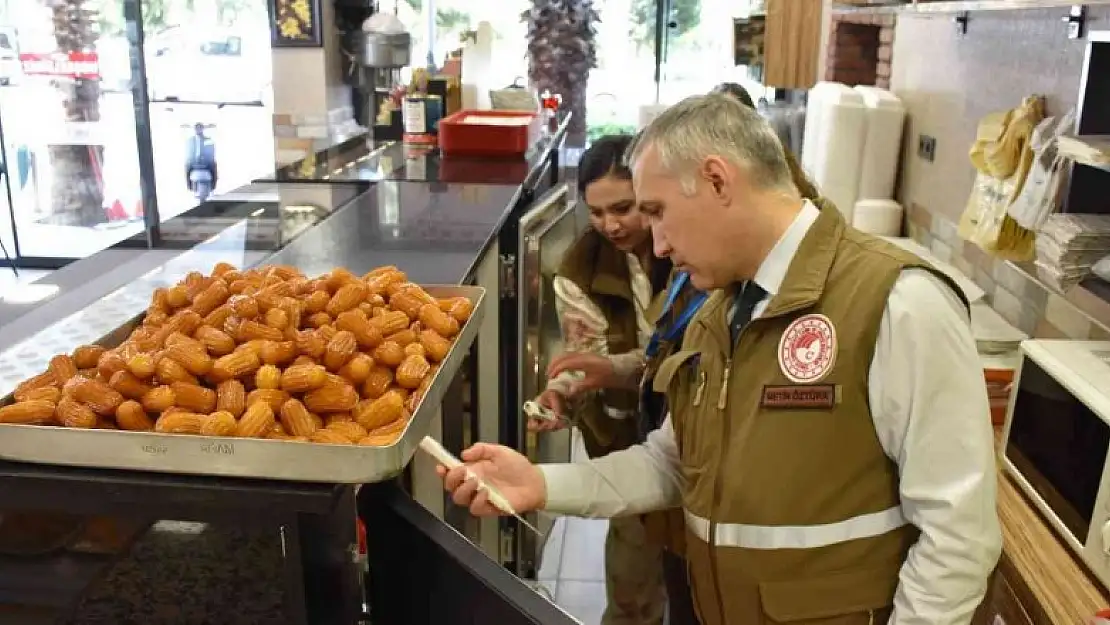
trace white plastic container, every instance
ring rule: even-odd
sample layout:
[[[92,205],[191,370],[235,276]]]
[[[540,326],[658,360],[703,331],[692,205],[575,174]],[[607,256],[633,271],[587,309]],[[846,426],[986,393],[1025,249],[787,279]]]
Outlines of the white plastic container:
[[[866,111],[861,94],[853,89],[838,83],[828,83],[814,88],[815,96],[810,102],[803,144],[803,166],[824,197],[832,201],[844,214],[847,221],[852,224],[852,210],[858,198],[858,187],[863,149],[866,136]]]
[[[822,101],[826,98],[828,93],[847,87],[839,83],[822,81],[817,83],[808,93],[805,126],[803,133],[802,149],[800,154],[801,164],[806,173],[812,177],[815,170],[814,166],[817,156],[815,147],[818,127],[822,124]]]
[[[866,137],[864,142],[857,195],[858,199],[889,199],[893,197],[906,113],[902,101],[889,91],[871,86],[856,86],[855,90],[861,95],[866,111]]]
[[[503,87],[504,83],[491,83],[494,64],[492,56],[494,43],[494,32],[489,22],[481,21],[475,30],[475,39],[465,46],[462,57],[461,80],[461,93],[462,109],[475,110],[491,109],[491,102],[488,94],[490,89]],[[423,59],[416,59],[418,64],[423,65]]]
[[[865,199],[857,201],[854,206],[852,216],[852,225],[859,230],[872,235],[888,237],[896,237],[900,235],[904,210],[898,202],[887,199]]]

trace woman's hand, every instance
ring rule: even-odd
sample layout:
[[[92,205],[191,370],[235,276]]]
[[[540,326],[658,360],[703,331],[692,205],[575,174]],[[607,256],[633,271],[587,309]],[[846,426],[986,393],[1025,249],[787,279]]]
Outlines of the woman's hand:
[[[549,380],[565,372],[578,372],[582,377],[573,381],[567,395],[572,398],[586,392],[616,387],[618,383],[614,364],[608,357],[589,352],[563,353],[554,358],[548,366],[547,373]]]
[[[527,430],[534,432],[544,432],[561,430],[566,428],[568,424],[566,409],[566,399],[559,391],[552,389],[547,389],[534,400],[542,406],[552,411],[559,418],[552,420],[548,420],[529,418],[527,422]]]
[[[546,500],[546,485],[542,472],[523,455],[506,446],[478,443],[462,452],[461,459],[465,465],[449,470],[442,466],[437,466],[437,472],[444,480],[445,489],[452,494],[453,501],[460,506],[468,507],[474,516],[501,516],[506,514],[489,503],[488,494],[483,490],[478,490],[478,480],[468,475],[468,471],[499,491],[507,500],[516,512],[521,514],[542,508]]]

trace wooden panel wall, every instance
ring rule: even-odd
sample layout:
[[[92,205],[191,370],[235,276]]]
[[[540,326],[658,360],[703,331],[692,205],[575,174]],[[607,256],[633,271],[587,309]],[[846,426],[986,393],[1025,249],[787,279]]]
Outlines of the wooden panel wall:
[[[822,0],[768,0],[766,6],[765,59],[765,84],[770,87],[789,89],[808,89],[817,82],[820,51],[822,16]]]

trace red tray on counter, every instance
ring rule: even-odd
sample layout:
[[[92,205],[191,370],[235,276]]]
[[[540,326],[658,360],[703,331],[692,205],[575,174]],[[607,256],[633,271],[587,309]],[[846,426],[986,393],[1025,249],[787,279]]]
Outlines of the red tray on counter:
[[[496,156],[500,157],[522,155],[538,140],[541,128],[538,115],[530,112],[482,110],[461,110],[443,119],[438,125],[439,144],[441,152],[446,156]],[[490,119],[530,119],[530,123],[507,125],[466,123],[464,120],[471,117],[480,117]]]

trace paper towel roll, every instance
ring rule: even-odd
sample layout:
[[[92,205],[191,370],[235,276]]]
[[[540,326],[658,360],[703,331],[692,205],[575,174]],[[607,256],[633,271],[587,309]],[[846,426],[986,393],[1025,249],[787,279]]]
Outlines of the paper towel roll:
[[[852,214],[852,225],[863,232],[879,236],[895,237],[901,233],[902,224],[903,208],[897,201],[883,199],[866,199],[856,202]]]

